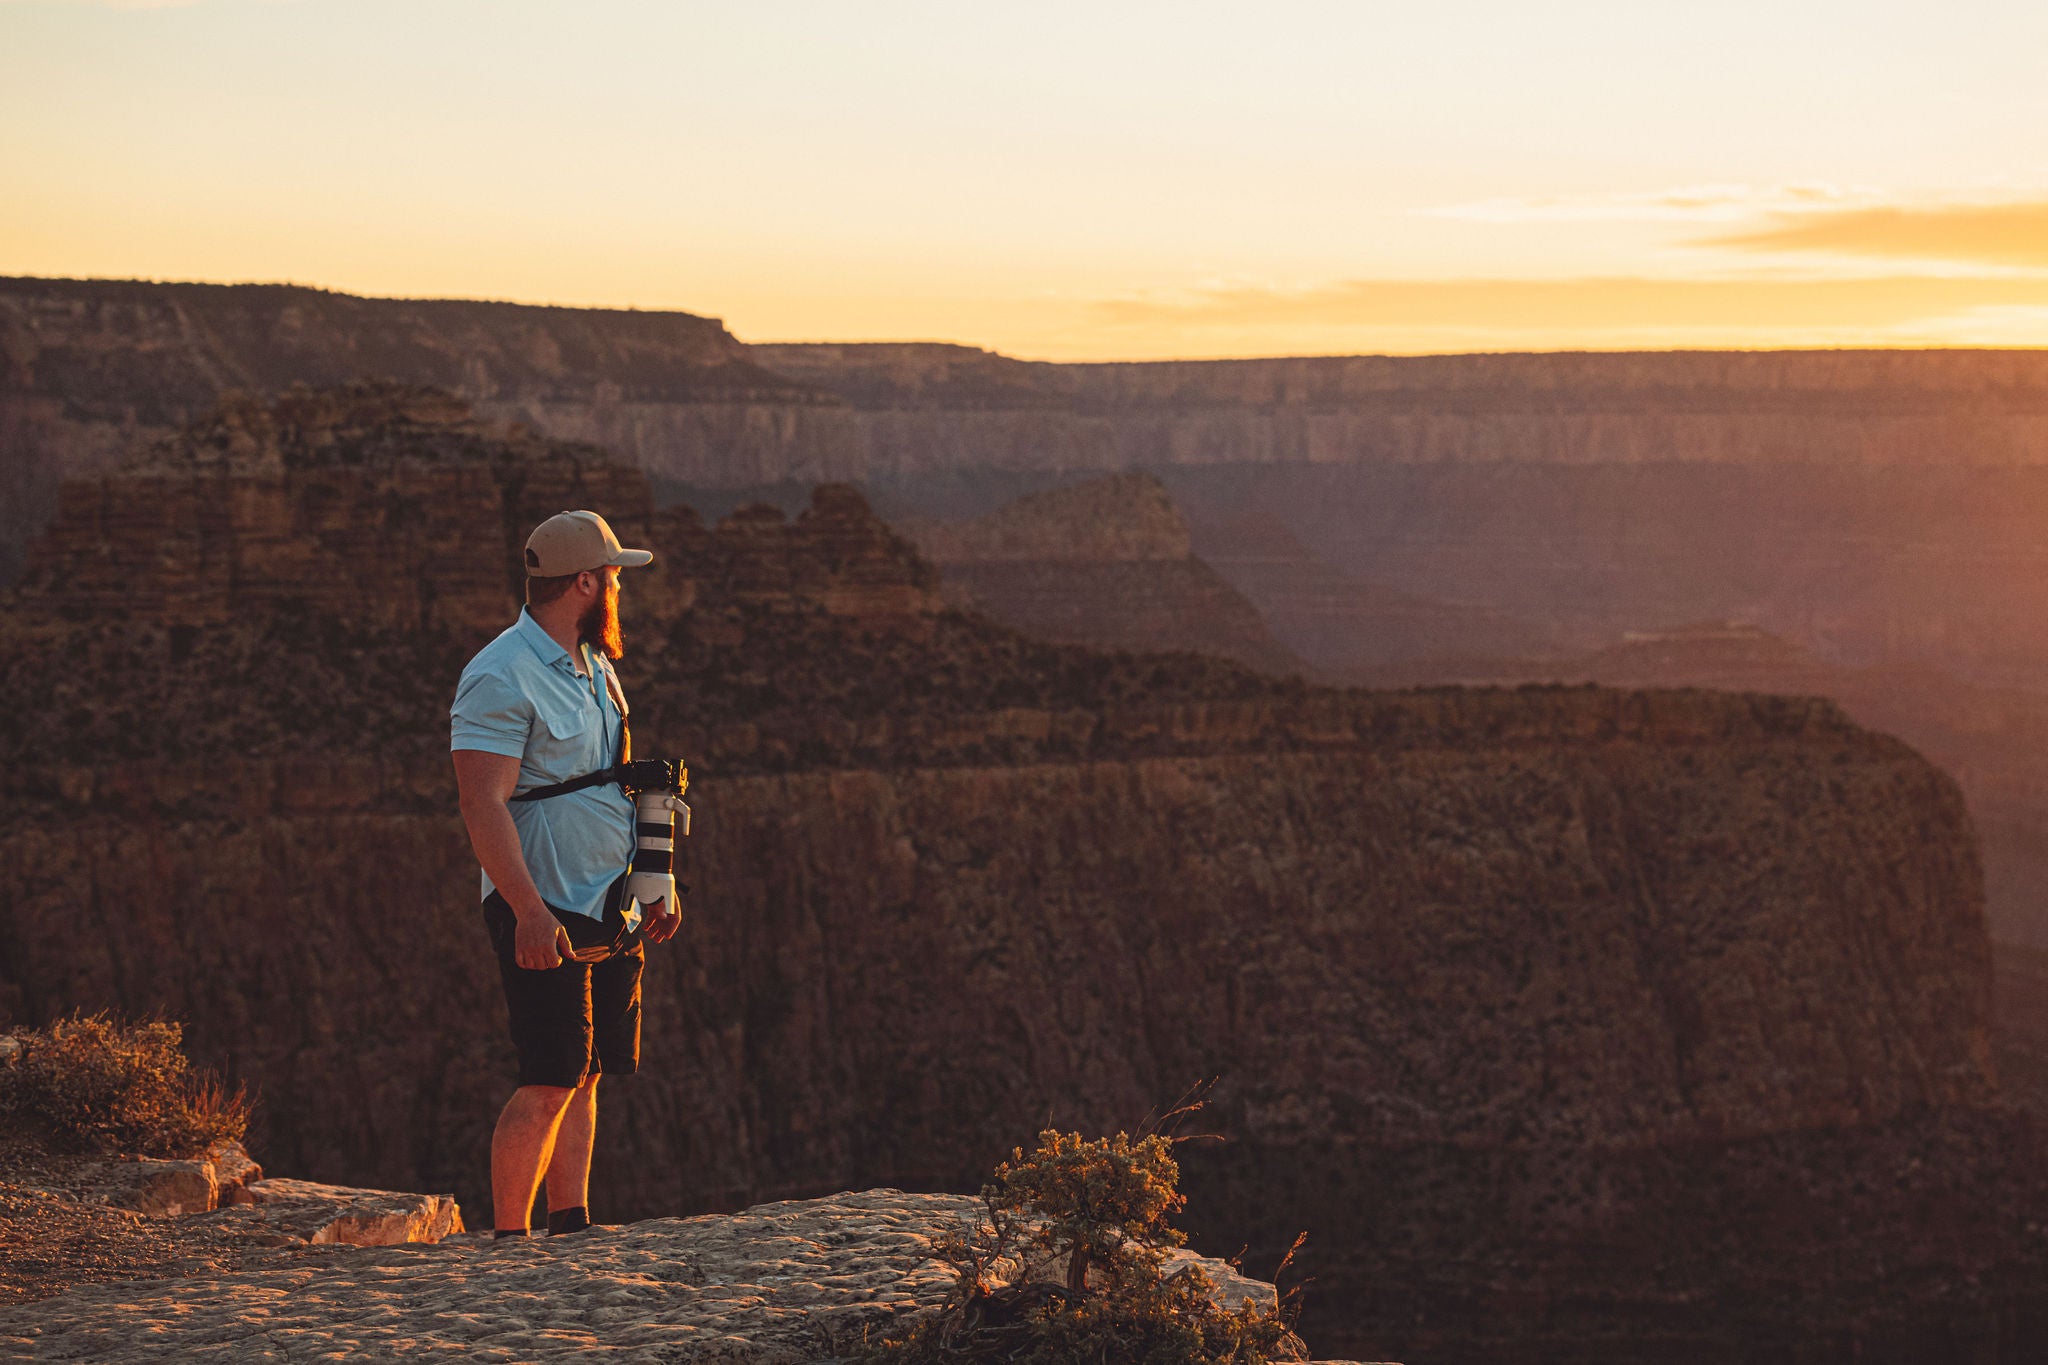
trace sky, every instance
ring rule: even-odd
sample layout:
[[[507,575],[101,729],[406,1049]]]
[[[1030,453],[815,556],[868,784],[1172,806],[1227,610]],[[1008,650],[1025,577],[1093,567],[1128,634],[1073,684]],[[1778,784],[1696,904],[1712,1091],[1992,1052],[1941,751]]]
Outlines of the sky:
[[[908,0],[0,0],[0,274],[299,283],[364,294],[667,309],[719,316],[742,340],[945,340],[1061,360],[1474,350],[2048,344],[2048,4],[1959,0],[1518,0],[1002,3]]]

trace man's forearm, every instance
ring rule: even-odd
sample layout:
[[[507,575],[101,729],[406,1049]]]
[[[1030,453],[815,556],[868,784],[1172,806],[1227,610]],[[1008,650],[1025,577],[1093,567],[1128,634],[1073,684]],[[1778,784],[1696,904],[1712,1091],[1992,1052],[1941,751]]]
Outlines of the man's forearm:
[[[462,814],[471,839],[473,849],[484,872],[514,911],[523,917],[534,913],[547,914],[547,909],[524,861],[522,845],[508,807],[503,801],[486,800],[463,804]]]

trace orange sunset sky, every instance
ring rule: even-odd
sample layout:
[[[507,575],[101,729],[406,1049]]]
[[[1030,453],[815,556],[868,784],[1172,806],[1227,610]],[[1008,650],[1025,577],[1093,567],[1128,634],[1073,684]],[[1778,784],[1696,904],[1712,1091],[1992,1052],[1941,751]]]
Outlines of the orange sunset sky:
[[[681,309],[720,316],[744,340],[943,339],[1049,359],[1681,346],[2048,344],[2048,5],[1811,0],[1611,3],[1445,0],[1434,3],[997,3],[449,0],[0,0],[0,273],[310,284],[362,293]]]

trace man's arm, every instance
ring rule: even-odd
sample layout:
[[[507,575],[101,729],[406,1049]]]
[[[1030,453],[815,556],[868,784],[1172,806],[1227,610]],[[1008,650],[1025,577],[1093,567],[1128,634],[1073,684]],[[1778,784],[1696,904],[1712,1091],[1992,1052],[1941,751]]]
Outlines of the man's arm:
[[[555,968],[572,948],[566,933],[543,901],[524,862],[521,843],[507,803],[517,787],[521,759],[477,750],[455,750],[452,755],[458,784],[461,812],[480,866],[517,916],[516,959],[521,967],[536,970]]]

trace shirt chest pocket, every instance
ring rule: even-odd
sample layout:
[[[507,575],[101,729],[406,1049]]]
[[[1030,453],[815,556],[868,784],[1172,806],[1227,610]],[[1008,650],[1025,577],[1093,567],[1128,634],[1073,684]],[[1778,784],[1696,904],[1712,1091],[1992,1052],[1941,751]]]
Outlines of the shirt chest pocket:
[[[552,695],[535,700],[536,721],[531,746],[533,755],[555,780],[565,780],[596,769],[604,763],[602,721],[598,708],[587,700],[573,696]]]

